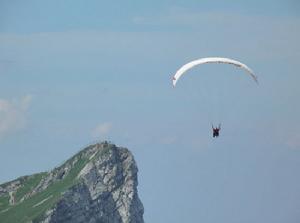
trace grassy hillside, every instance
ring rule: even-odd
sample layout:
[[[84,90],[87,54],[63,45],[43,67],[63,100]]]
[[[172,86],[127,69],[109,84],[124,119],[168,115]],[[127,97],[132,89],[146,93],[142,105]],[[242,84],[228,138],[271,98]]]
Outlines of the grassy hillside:
[[[98,158],[102,156],[107,155],[112,147],[116,146],[105,142],[103,143],[89,146],[70,158],[62,165],[52,170],[51,173],[47,172],[40,173],[29,176],[21,177],[16,180],[0,185],[3,188],[12,184],[17,181],[19,181],[21,186],[17,189],[13,195],[15,200],[15,204],[10,206],[9,201],[10,197],[8,193],[0,196],[0,223],[24,223],[33,221],[34,222],[41,217],[42,217],[45,212],[53,207],[61,197],[63,193],[79,181],[77,177],[79,173],[88,162],[93,162]],[[33,195],[28,198],[21,200],[24,196],[29,194],[38,186],[40,182],[46,179],[49,175],[58,177],[48,185],[46,189]],[[69,170],[65,176],[65,169]],[[98,146],[96,150],[91,150],[97,146]]]
[[[52,184],[45,190],[39,193],[38,193],[26,200],[13,206],[9,206],[8,203],[9,196],[1,197],[0,200],[1,205],[0,206],[0,223],[14,223],[29,222],[33,220],[41,215],[48,209],[57,202],[63,193],[77,182],[76,177],[80,171],[88,161],[87,159],[81,158],[76,163],[67,176],[63,179]],[[45,173],[35,175],[25,182],[23,186],[17,190],[16,197],[18,202],[22,197],[25,194],[32,189],[35,185],[37,185],[45,174]]]

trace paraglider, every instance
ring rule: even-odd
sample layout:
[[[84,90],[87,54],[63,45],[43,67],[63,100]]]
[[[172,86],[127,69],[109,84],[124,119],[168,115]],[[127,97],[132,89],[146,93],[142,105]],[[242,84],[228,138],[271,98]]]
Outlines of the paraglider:
[[[196,60],[190,62],[184,65],[178,70],[177,71],[173,77],[172,83],[173,81],[173,86],[175,87],[177,82],[183,74],[184,74],[189,70],[198,65],[200,65],[208,63],[221,63],[233,65],[246,71],[246,73],[250,75],[254,81],[258,84],[257,76],[254,73],[248,66],[240,62],[229,58],[215,57],[206,57],[208,58],[203,58]],[[215,128],[214,127],[212,124],[213,136],[214,137],[218,137],[221,128],[221,124],[219,124],[219,126]]]
[[[212,127],[213,133],[213,137],[218,137],[219,136],[219,132],[221,129],[221,124],[219,124],[219,126],[215,128],[214,128],[213,124]]]

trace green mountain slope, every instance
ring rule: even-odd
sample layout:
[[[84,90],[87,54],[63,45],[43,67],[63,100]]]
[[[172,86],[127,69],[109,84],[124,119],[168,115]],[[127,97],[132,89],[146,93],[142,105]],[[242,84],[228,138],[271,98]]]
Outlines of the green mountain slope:
[[[104,142],[96,145],[90,146],[80,152],[67,161],[62,165],[49,172],[44,172],[19,178],[16,180],[0,185],[0,223],[7,223],[38,222],[45,212],[53,207],[61,198],[66,191],[81,181],[77,177],[80,172],[88,162],[92,162],[96,159],[106,154],[115,145]],[[96,151],[92,150],[93,154],[90,149],[96,146],[100,147]]]

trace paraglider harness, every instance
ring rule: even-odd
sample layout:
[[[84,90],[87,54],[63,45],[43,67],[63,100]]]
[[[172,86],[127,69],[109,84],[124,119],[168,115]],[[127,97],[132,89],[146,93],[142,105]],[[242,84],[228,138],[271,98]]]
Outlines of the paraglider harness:
[[[219,124],[219,126],[215,128],[214,127],[212,124],[213,133],[213,137],[218,137],[219,136],[219,132],[221,128],[221,124]]]

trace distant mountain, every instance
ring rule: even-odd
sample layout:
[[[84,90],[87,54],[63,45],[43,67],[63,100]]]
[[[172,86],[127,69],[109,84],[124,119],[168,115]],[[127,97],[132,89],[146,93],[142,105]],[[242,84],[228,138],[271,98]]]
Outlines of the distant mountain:
[[[137,174],[138,170],[135,162],[133,156],[128,149],[118,147],[113,144],[104,142],[91,145],[84,149],[68,160],[62,165],[49,172],[44,172],[28,176],[21,177],[13,181],[0,185],[0,222],[3,223],[111,223],[143,223],[143,206],[137,194]]]

